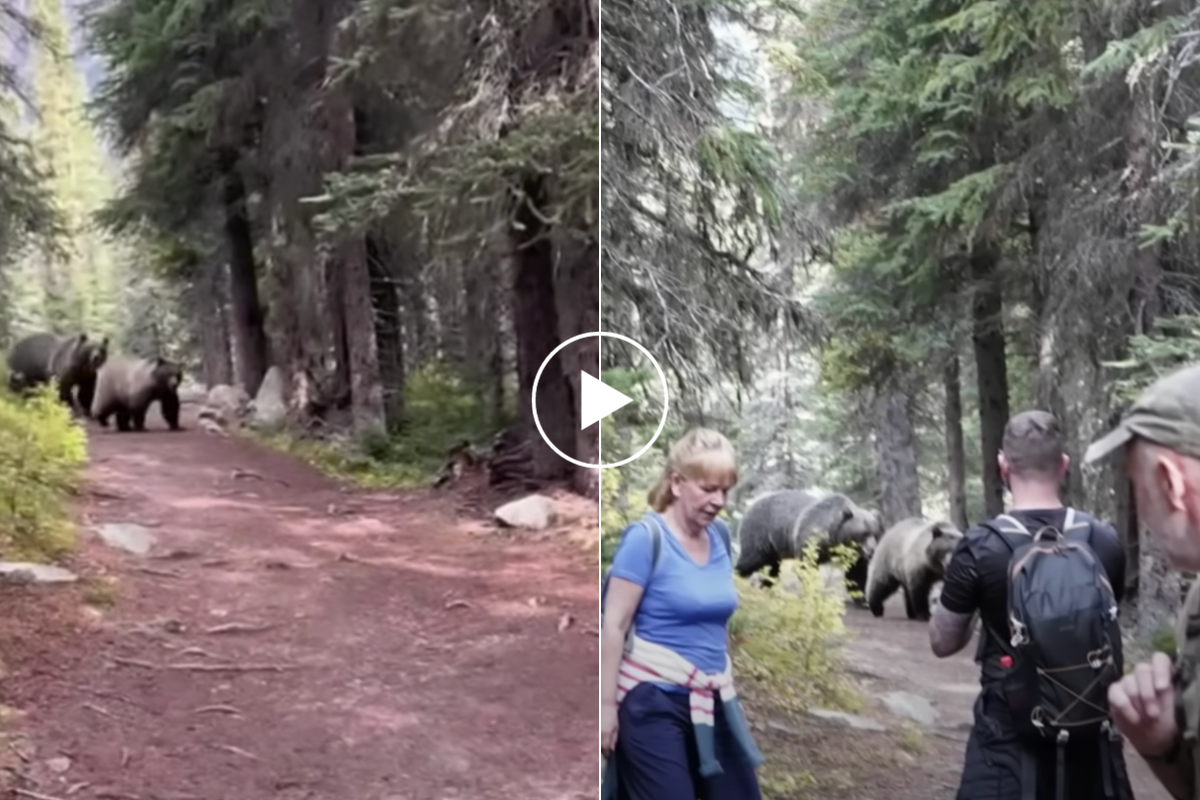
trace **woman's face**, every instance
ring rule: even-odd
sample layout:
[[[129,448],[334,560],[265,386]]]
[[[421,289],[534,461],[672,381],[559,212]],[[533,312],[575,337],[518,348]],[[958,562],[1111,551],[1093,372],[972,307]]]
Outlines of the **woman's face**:
[[[733,481],[722,476],[701,476],[690,478],[677,473],[672,476],[672,482],[675,501],[679,506],[683,517],[700,528],[708,526],[726,505],[729,490],[733,487]]]

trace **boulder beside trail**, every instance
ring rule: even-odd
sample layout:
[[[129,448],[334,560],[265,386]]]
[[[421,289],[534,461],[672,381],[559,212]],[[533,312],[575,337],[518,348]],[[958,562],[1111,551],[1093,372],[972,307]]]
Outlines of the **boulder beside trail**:
[[[503,526],[541,531],[549,527],[555,522],[556,514],[553,501],[548,497],[538,494],[533,494],[521,499],[507,503],[495,511],[494,516]]]

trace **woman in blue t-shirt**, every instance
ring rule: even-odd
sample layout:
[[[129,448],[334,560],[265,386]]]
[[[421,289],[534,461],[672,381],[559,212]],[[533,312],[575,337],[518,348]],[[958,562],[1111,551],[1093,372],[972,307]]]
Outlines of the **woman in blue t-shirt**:
[[[693,429],[672,446],[664,473],[650,493],[651,514],[626,527],[609,575],[601,641],[601,750],[616,768],[616,800],[761,800],[755,770],[762,759],[749,737],[728,672],[728,622],[738,604],[725,523],[717,518],[737,477],[736,457],[728,438],[710,429]],[[626,642],[631,626],[636,636]]]

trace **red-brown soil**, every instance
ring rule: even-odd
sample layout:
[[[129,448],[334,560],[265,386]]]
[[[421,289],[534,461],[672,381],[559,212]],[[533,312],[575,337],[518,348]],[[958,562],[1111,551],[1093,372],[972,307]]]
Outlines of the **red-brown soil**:
[[[343,488],[298,461],[243,440],[206,435],[194,426],[181,433],[118,434],[91,429],[90,493],[81,506],[81,548],[70,566],[85,577],[79,585],[3,589],[0,602],[0,768],[0,796],[113,800],[512,800],[586,800],[597,796],[597,547],[580,545],[566,529],[548,536],[501,535],[487,522],[458,515],[459,495],[439,492],[371,493]],[[88,528],[105,522],[138,524],[150,528],[159,542],[146,558],[116,551],[98,542]],[[570,528],[585,534],[596,529],[595,510],[577,501]]]

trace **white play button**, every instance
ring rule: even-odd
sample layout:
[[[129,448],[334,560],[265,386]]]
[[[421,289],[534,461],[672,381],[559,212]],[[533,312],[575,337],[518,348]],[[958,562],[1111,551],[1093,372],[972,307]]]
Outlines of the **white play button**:
[[[586,372],[581,371],[580,410],[581,423],[580,430],[584,430],[633,401],[633,399],[614,389]]]
[[[649,350],[629,337],[614,332],[599,331],[578,334],[559,343],[545,358],[533,378],[531,404],[532,420],[538,433],[553,452],[568,462],[584,468],[613,468],[628,464],[648,452],[664,429],[668,414],[668,386],[665,374]],[[562,357],[563,351],[593,337],[604,340],[607,347],[614,348],[609,354],[609,360],[636,375],[648,366],[657,374],[659,387],[653,380],[642,381],[636,398],[627,396],[579,367],[596,362],[596,351],[592,349],[587,361],[574,357],[565,358],[559,380],[564,374],[579,375],[578,385],[572,380],[566,396],[558,392],[539,397],[544,372],[553,359]],[[600,456],[614,458],[606,463],[589,463],[573,457],[566,451],[575,449],[576,436],[588,436],[587,429],[631,403],[643,409],[661,405],[656,430],[643,441],[644,431],[634,428],[613,439],[622,440],[608,449],[601,449]],[[575,430],[573,413],[569,415],[572,425],[552,425],[551,436],[543,425],[543,414],[557,414],[556,423],[564,422],[563,415],[554,403],[577,402],[579,427]],[[616,419],[605,422],[620,427],[623,421]],[[565,440],[556,442],[555,436]],[[578,396],[572,391],[577,386]]]

